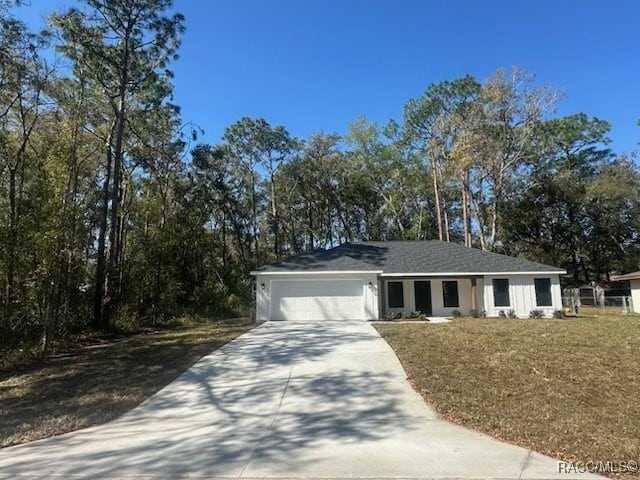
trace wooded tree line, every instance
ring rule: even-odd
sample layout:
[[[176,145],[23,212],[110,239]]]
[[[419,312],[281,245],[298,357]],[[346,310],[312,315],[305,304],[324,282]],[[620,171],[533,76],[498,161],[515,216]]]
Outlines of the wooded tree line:
[[[186,312],[213,315],[246,314],[252,303],[251,268],[292,254],[358,240],[441,239],[566,267],[576,283],[606,280],[609,272],[637,269],[640,261],[640,170],[632,157],[612,152],[608,147],[609,123],[583,113],[562,117],[553,116],[559,93],[536,84],[531,74],[518,69],[500,70],[482,83],[470,76],[429,85],[423,94],[406,102],[401,121],[380,125],[361,118],[354,121],[344,135],[319,132],[306,138],[294,138],[286,129],[259,118],[242,118],[228,127],[217,144],[196,144],[198,129],[182,121],[179,107],[173,104],[170,64],[177,56],[185,19],[171,12],[171,0],[84,0],[80,7],[50,16],[47,32],[36,35],[11,14],[11,1],[0,0],[0,308],[0,336],[5,346],[40,341],[44,349],[51,338],[92,328],[107,330],[126,324],[154,324]]]

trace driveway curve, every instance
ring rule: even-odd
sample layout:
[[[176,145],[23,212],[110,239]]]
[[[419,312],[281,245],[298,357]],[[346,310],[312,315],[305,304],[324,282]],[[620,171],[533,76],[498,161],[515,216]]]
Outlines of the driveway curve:
[[[329,322],[319,323],[267,322],[210,354],[147,401],[111,423],[0,450],[0,477],[124,478],[129,477],[176,478],[341,478],[482,478],[525,479],[576,478],[576,475],[558,473],[558,461],[442,420],[411,387],[393,351],[370,324],[363,322]]]

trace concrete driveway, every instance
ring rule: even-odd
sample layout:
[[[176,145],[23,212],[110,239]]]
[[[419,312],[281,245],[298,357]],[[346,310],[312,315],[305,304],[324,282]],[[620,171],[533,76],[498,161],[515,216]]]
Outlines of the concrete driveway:
[[[558,461],[499,441],[440,419],[410,387],[396,356],[371,325],[364,322],[288,323],[267,322],[209,355],[146,402],[114,422],[0,451],[0,477],[51,476],[94,478],[140,476],[159,478],[194,477],[275,477],[476,478],[568,478],[573,476],[558,473]]]

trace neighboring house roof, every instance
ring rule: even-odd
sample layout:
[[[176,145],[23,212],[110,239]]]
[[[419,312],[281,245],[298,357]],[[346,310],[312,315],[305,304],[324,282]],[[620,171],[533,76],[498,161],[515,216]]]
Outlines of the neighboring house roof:
[[[622,275],[612,276],[610,277],[612,281],[618,281],[633,280],[640,279],[640,271],[636,271],[638,272],[634,272]]]
[[[400,241],[348,243],[329,249],[319,249],[297,255],[278,262],[263,266],[251,273],[328,272],[373,272],[392,275],[411,274],[481,274],[504,273],[565,273],[565,270],[534,262],[463,246],[455,243],[434,240],[430,241]]]

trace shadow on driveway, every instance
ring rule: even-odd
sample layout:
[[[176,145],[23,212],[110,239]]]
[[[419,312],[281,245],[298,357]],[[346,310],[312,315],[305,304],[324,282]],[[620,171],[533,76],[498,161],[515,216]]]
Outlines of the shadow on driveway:
[[[207,356],[149,400],[112,423],[0,451],[0,476],[14,478],[21,475],[101,478],[144,475],[156,478],[200,477],[409,478],[577,478],[558,474],[557,461],[439,419],[410,386],[394,353],[367,322],[330,322],[316,323],[268,322]]]
[[[172,383],[145,402],[116,421],[109,424],[6,449],[0,452],[0,474],[12,476],[29,474],[104,477],[131,474],[180,476],[189,474],[212,475],[239,475],[250,460],[285,464],[296,453],[319,442],[356,443],[383,437],[389,429],[396,430],[404,415],[395,398],[400,393],[387,374],[379,375],[360,362],[346,362],[347,368],[340,368],[344,356],[375,355],[380,339],[368,324],[330,323],[324,324],[267,323],[204,358]],[[299,468],[315,459],[308,457]]]

